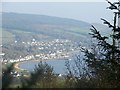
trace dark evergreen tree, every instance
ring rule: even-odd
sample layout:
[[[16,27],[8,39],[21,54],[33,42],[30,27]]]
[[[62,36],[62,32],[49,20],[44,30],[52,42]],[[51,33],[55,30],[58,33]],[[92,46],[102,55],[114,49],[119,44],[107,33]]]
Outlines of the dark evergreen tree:
[[[13,77],[11,74],[11,72],[14,68],[14,64],[11,64],[11,65],[6,68],[8,69],[2,70],[2,88],[9,88],[10,84],[12,83]]]
[[[30,78],[22,78],[21,82],[22,80],[22,87],[25,88],[31,88],[29,87],[34,88],[49,88],[54,87],[56,83],[54,82],[56,78],[56,77],[53,71],[53,68],[46,63],[43,63],[42,61],[35,67],[34,72],[31,72],[31,74]]]
[[[95,84],[99,86],[97,87],[120,87],[120,48],[119,44],[120,38],[120,28],[118,24],[117,25],[117,20],[120,13],[120,11],[118,7],[119,4],[120,6],[120,3],[118,2],[112,3],[108,1],[107,2],[111,5],[108,8],[108,9],[115,10],[114,13],[114,19],[113,26],[111,23],[104,19],[100,19],[103,20],[104,24],[109,25],[107,26],[111,29],[112,33],[109,37],[105,36],[102,36],[99,31],[95,28],[96,27],[92,25],[91,31],[93,32],[89,34],[93,37],[91,38],[95,38],[97,42],[97,46],[95,48],[99,49],[97,53],[96,54],[94,49],[93,51],[93,47],[89,52],[89,50],[85,50],[85,59],[88,64],[89,69],[90,67],[91,73],[93,76],[94,77],[98,79],[98,84]],[[102,82],[103,84],[100,83]]]

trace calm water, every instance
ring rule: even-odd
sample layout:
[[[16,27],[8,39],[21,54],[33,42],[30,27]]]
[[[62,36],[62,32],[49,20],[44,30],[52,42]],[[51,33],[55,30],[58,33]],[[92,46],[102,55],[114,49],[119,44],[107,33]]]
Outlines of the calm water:
[[[76,56],[72,55],[72,56],[71,60],[67,59],[66,60],[62,59],[50,60],[46,60],[42,62],[44,63],[45,62],[51,66],[53,67],[55,73],[60,74],[66,74],[67,70],[66,66],[65,65],[68,60],[69,60],[69,62],[71,65],[71,67],[75,67],[75,62],[76,58],[75,60]],[[20,64],[20,68],[30,71],[33,71],[35,67],[35,65],[38,65],[39,61],[34,62],[32,61],[27,61],[29,62],[22,63]]]
[[[57,73],[65,74],[66,72],[66,68],[65,64],[66,60],[47,60],[42,62],[45,62],[50,65],[54,68],[54,72]],[[33,71],[35,67],[35,65],[36,65],[40,62],[33,62],[31,61],[30,63],[30,61],[26,63],[21,63],[20,66],[20,68],[25,69],[29,71]],[[69,61],[72,62],[73,62],[73,60]]]

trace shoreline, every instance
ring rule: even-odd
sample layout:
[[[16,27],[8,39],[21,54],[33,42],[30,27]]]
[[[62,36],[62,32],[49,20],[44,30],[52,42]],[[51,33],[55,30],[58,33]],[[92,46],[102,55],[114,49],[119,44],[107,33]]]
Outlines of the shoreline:
[[[19,71],[26,70],[19,67],[21,66],[18,66],[22,63],[31,62],[37,62],[49,60],[60,59],[69,59],[70,56],[66,58],[64,57],[59,58],[49,59],[39,60],[41,59],[37,60],[32,60],[24,61],[16,62],[14,66],[14,67],[17,71],[21,70]],[[69,54],[72,53],[74,52],[69,52]],[[78,51],[73,51],[75,52],[79,51],[77,50]]]
[[[30,62],[37,62],[49,60],[55,60],[53,59],[46,59],[44,60],[31,60],[18,62],[15,63],[14,67],[16,70],[20,70],[21,71],[26,69],[19,68],[21,67],[19,65],[23,63]],[[57,59],[69,59],[67,58],[54,58]]]

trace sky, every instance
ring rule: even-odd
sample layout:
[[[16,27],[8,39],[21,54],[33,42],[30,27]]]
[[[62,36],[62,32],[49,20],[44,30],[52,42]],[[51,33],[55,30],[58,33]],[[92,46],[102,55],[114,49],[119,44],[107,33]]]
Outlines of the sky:
[[[2,2],[105,2],[105,0],[1,0]],[[114,2],[114,1],[118,1],[118,0],[109,0],[109,1]],[[120,1],[120,0],[119,0]]]
[[[42,15],[55,16],[59,17],[68,18],[79,20],[80,20],[91,23],[102,23],[102,20],[101,22],[100,18],[104,18],[111,22],[113,21],[113,12],[105,8],[109,6],[110,5],[106,2],[2,2],[2,11],[5,12],[11,12],[22,13],[37,14]]]

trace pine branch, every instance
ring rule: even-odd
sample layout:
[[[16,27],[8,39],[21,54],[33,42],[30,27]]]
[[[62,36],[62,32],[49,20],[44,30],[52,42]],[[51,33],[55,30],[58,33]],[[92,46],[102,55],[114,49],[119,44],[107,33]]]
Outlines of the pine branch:
[[[117,9],[119,11],[118,7],[115,5],[119,3],[111,3],[110,1],[106,0],[111,6],[110,7],[106,7],[112,10],[115,9]]]
[[[93,36],[92,37],[97,39],[99,40],[106,41],[104,40],[109,38],[105,36],[102,37],[100,33],[99,34],[99,30],[98,32],[97,30],[92,24],[92,28],[89,29],[94,33],[88,33]]]
[[[110,44],[106,42],[106,38],[107,39],[109,38],[105,36],[100,36],[102,35],[98,32],[100,31],[96,31],[98,30],[92,25],[92,28],[90,28],[91,32],[94,32],[92,33],[88,33],[93,36],[92,37],[97,39],[98,40],[98,44],[97,45],[101,46],[102,50],[105,51],[109,51],[110,50],[111,52],[111,48],[113,48],[114,47]]]
[[[100,19],[103,20],[105,25],[106,24],[110,27],[108,28],[113,28],[115,27],[106,20],[102,18]]]

